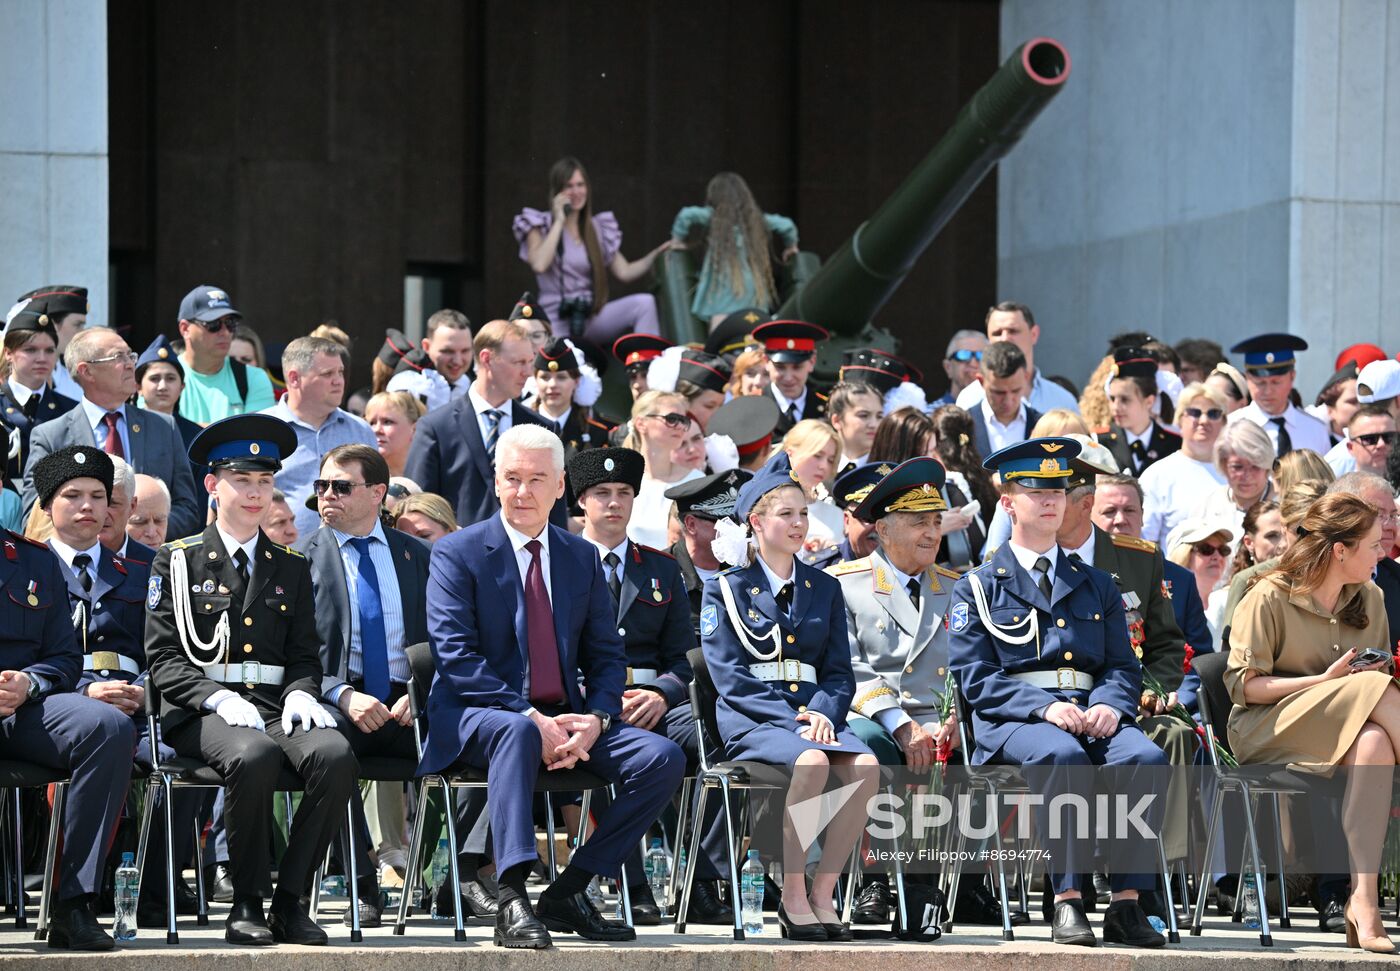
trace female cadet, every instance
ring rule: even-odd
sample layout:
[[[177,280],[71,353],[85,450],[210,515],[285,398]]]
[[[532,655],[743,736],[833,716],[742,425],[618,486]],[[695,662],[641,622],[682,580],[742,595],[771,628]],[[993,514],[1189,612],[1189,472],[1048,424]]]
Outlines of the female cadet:
[[[808,895],[804,878],[805,854],[791,826],[784,826],[783,890],[779,918],[783,936],[802,941],[852,940],[850,928],[840,922],[832,904],[836,882],[865,821],[865,807],[876,786],[877,759],[844,724],[854,690],[844,599],[837,580],[797,560],[808,532],[807,501],[782,452],[739,491],[734,515],[743,525],[721,521],[713,549],[720,559],[736,566],[706,582],[701,617],[702,646],[718,693],[717,718],[726,758],[794,767],[786,808],[821,794],[833,767],[841,785],[860,784],[823,832],[821,858]]]

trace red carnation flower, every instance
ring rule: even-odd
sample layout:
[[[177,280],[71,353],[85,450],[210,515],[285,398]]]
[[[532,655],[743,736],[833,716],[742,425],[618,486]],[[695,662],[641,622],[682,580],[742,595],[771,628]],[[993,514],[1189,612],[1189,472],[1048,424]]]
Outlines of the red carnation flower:
[[[1188,674],[1191,672],[1193,659],[1196,653],[1190,644],[1185,644],[1185,656],[1183,666],[1183,673]]]

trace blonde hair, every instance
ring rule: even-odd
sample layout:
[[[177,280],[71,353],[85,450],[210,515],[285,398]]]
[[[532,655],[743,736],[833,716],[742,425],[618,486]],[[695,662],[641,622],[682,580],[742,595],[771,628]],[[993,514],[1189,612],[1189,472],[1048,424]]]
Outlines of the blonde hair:
[[[365,407],[366,421],[371,410],[377,407],[387,407],[396,408],[401,411],[410,424],[415,424],[426,412],[426,407],[421,400],[411,393],[406,391],[381,391],[371,396]]]
[[[1314,481],[1325,487],[1336,478],[1333,468],[1317,453],[1309,449],[1295,449],[1275,461],[1273,470],[1275,483],[1280,492],[1286,493],[1294,486],[1303,481]]]
[[[802,505],[807,506],[808,502],[801,486],[795,481],[790,483],[786,483],[770,490],[757,500],[750,512],[748,524],[752,530],[752,517],[762,517],[770,514],[772,510],[778,503],[778,496],[787,489],[796,489],[801,496]],[[752,541],[756,544],[756,538]]]
[[[264,369],[267,364],[267,356],[263,342],[259,335],[251,328],[240,322],[238,330],[234,333],[233,340],[243,339],[250,343],[254,349],[256,365]],[[314,330],[310,336],[321,336]]]
[[[310,332],[308,336],[324,338],[339,344],[349,353],[352,347],[352,340],[346,331],[340,327],[333,321],[326,321],[319,325]],[[244,330],[241,326],[239,334]]]
[[[394,505],[390,511],[395,522],[408,513],[417,513],[435,522],[449,532],[456,532],[459,528],[451,504],[439,494],[423,492],[406,496]]]
[[[1097,428],[1108,427],[1112,422],[1112,414],[1104,387],[1114,371],[1114,359],[1111,354],[1101,360],[1087,381],[1079,400],[1079,410],[1084,420],[1089,426]]]
[[[840,453],[841,445],[838,435],[832,425],[824,421],[813,419],[803,419],[795,424],[782,439],[782,447],[788,454],[790,459],[794,464],[818,453],[832,443],[837,447],[837,459]]]
[[[655,412],[658,402],[664,399],[679,402],[678,413],[688,413],[688,403],[684,396],[677,392],[658,389],[649,389],[637,397],[631,408],[628,432],[623,442],[624,447],[645,453],[644,446],[637,419],[641,417]]]
[[[487,322],[474,336],[473,352],[478,359],[483,351],[497,352],[506,341],[513,339],[529,340],[529,331],[519,322],[500,319]]]
[[[1228,413],[1229,405],[1223,394],[1199,381],[1188,384],[1184,387],[1178,399],[1178,414],[1198,398],[1204,397],[1223,412]]]
[[[1041,415],[1029,437],[1059,436],[1073,433],[1087,436],[1091,434],[1085,418],[1068,409],[1058,408],[1047,411]]]

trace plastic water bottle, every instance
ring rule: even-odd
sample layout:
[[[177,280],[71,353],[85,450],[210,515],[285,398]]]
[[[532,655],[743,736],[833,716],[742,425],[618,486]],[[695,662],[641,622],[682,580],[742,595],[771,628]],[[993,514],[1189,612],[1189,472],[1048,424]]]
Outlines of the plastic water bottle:
[[[1241,876],[1240,891],[1244,896],[1243,915],[1245,927],[1258,930],[1261,926],[1259,904],[1259,894],[1260,890],[1257,873],[1250,865]]]
[[[663,847],[661,838],[653,838],[645,863],[645,868],[652,895],[660,909],[662,916],[666,916],[666,903],[671,871],[671,857]]]
[[[438,846],[432,858],[431,869],[433,894],[431,904],[431,917],[435,920],[444,920],[453,919],[453,913],[450,908],[444,912],[439,910],[438,904],[441,889],[448,878],[450,866],[448,843],[447,839],[440,839]]]
[[[746,936],[763,934],[764,869],[756,850],[749,849],[747,860],[742,868],[740,877],[743,929]]]
[[[134,858],[132,852],[124,852],[120,866],[115,870],[115,908],[114,937],[118,940],[133,940],[137,935],[137,910],[139,890],[139,873],[134,863]]]

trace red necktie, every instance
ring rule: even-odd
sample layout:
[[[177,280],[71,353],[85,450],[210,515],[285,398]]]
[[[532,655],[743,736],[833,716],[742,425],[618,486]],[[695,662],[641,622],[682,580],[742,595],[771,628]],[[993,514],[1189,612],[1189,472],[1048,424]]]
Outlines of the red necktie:
[[[549,597],[543,578],[541,560],[542,544],[537,540],[531,540],[524,545],[532,558],[526,577],[525,590],[530,685],[529,698],[531,702],[550,704],[562,701],[564,697],[562,675]]]
[[[102,417],[107,427],[107,435],[102,449],[110,455],[118,457],[125,458],[122,442],[118,429],[117,423],[120,416],[118,412],[110,411]]]

